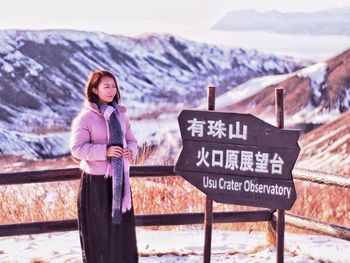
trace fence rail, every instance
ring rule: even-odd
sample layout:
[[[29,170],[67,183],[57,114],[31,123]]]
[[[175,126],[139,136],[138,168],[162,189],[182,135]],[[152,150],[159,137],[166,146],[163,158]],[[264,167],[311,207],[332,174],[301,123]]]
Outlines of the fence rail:
[[[45,170],[41,171],[31,171],[11,173],[0,173],[0,185],[24,184],[33,183],[40,183],[58,181],[76,180],[80,178],[81,172],[79,168],[70,168],[68,169]],[[322,172],[304,169],[294,168],[292,173],[294,179],[302,180],[320,184],[324,184],[332,186],[336,186],[344,188],[350,188],[350,176],[342,176],[340,175]],[[170,176],[177,176],[173,171],[173,165],[163,165],[161,166],[131,166],[130,171],[131,177],[148,177],[155,176],[159,177]]]
[[[11,173],[0,173],[0,185],[9,185],[35,183],[41,183],[59,181],[75,180],[79,179],[81,173],[79,168],[70,168],[68,169],[62,169],[39,171],[34,171]],[[0,225],[0,236],[5,236],[31,234],[77,230],[77,219],[39,222],[5,225]],[[136,226],[202,224],[204,221],[204,213],[183,213],[181,214],[166,214],[144,215],[135,215]],[[341,239],[350,240],[350,229],[345,227],[313,220],[306,218],[290,214],[286,214],[285,223],[300,228],[314,231],[318,233],[336,237]],[[269,210],[260,210],[256,211],[223,212],[213,213],[213,219],[214,223],[253,222],[260,221],[267,221],[276,220],[275,214]],[[302,169],[294,168],[293,173],[294,180],[295,179],[345,188],[350,188],[350,175],[348,177]],[[155,176],[159,177],[170,176],[177,176],[173,171],[173,165],[164,165],[162,166],[131,166],[130,171],[131,177],[150,177]]]
[[[71,220],[51,221],[47,221],[30,223],[6,225],[0,225],[0,237],[5,236],[17,235],[34,234],[53,232],[61,232],[77,230],[78,226],[76,218]],[[183,225],[202,224],[204,220],[204,213],[184,213],[180,214],[165,214],[143,215],[135,215],[135,222],[137,226],[150,226],[159,225],[163,226],[172,225]],[[226,212],[219,212],[213,213],[214,223],[250,222],[267,221],[272,220],[272,214],[270,210],[261,210],[259,211],[248,211]]]
[[[312,220],[311,219],[286,213],[285,218],[286,223],[292,226],[294,226],[302,229],[311,230],[320,234],[323,234],[343,239],[350,241],[350,229],[345,227],[333,224],[328,224],[320,221]],[[275,221],[275,217],[273,214],[273,218]]]
[[[59,181],[75,180],[80,179],[81,174],[81,170],[78,168],[71,168],[67,169],[46,170],[40,171],[31,171],[11,173],[0,173],[0,185],[26,184],[31,183],[39,183]],[[130,177],[150,177],[154,176],[158,177],[171,176],[177,176],[173,171],[173,165],[165,165],[163,166],[131,166],[130,171]]]
[[[323,172],[305,169],[302,169],[294,168],[292,173],[293,175],[293,179],[297,179],[305,181],[313,182],[314,183],[323,184],[345,188],[350,188],[350,175],[346,176],[342,176],[340,175]]]

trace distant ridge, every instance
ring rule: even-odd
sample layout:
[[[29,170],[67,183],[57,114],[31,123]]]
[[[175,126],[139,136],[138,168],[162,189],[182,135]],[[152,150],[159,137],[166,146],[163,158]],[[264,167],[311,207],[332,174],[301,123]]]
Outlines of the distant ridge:
[[[239,31],[265,31],[283,34],[296,34],[319,35],[343,35],[350,36],[350,8],[344,8],[340,9],[333,9],[317,11],[308,13],[302,12],[284,13],[277,11],[258,12],[254,10],[242,10],[230,12],[214,25],[212,29],[218,30]]]

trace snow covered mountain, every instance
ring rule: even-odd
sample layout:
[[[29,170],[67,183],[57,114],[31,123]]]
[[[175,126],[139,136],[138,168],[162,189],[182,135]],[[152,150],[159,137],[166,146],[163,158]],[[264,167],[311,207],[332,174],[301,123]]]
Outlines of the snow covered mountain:
[[[217,24],[213,26],[213,29],[220,30],[247,31],[266,31],[284,34],[297,34],[320,35],[350,35],[350,8],[343,8],[341,9],[333,9],[317,11],[308,13],[304,12],[284,13],[277,11],[260,12],[253,10],[240,10],[230,12],[221,19]]]
[[[242,100],[229,102],[223,105],[222,110],[230,110],[240,112],[249,112],[261,116],[274,116],[274,91],[275,87],[284,87],[285,90],[284,103],[285,112],[288,117],[286,122],[295,125],[299,123],[303,125],[308,123],[312,125],[325,123],[330,121],[337,117],[342,113],[350,110],[350,49],[324,62],[315,64],[290,74],[286,75],[282,81],[283,76],[273,77],[270,81],[275,80],[275,81],[258,89],[253,93],[241,98]]]
[[[186,105],[196,106],[206,94],[205,87],[211,84],[216,85],[218,94],[222,94],[234,87],[252,78],[266,75],[290,73],[308,64],[291,58],[281,58],[251,50],[233,49],[194,42],[170,35],[147,35],[137,38],[133,38],[88,32],[61,30],[38,31],[0,30],[0,154],[13,154],[34,157],[51,157],[67,153],[70,125],[73,118],[82,107],[84,84],[90,72],[96,69],[107,69],[117,74],[122,94],[122,103],[128,107],[128,115],[135,118],[156,110],[173,108],[179,103]]]

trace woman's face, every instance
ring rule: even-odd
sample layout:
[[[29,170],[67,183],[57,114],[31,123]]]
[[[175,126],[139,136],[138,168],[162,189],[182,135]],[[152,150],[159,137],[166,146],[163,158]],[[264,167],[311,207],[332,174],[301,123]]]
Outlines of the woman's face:
[[[113,79],[109,77],[103,77],[100,81],[99,86],[98,84],[97,88],[93,88],[93,92],[98,96],[100,102],[103,103],[108,103],[112,102],[114,98],[117,93],[117,86]]]

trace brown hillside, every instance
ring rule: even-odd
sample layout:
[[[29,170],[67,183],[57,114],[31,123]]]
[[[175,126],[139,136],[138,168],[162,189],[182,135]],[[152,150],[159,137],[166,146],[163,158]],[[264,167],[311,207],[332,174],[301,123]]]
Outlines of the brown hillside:
[[[350,48],[342,53],[327,61],[328,67],[328,75],[326,80],[327,86],[327,93],[325,93],[325,98],[323,101],[324,105],[322,106],[326,108],[331,108],[336,105],[338,100],[342,100],[344,96],[343,90],[350,89]],[[343,109],[342,104],[340,110],[342,113],[347,109]]]
[[[274,89],[277,87],[284,87],[284,96],[285,112],[287,115],[291,115],[297,112],[302,108],[306,106],[309,100],[310,95],[311,91],[309,85],[309,80],[304,78],[300,78],[296,76],[293,76],[276,85],[269,86],[260,92],[238,103],[232,105],[223,109],[224,110],[239,112],[247,112],[251,113],[255,115],[270,115],[274,113],[275,98],[274,97]]]
[[[302,135],[299,141],[301,152],[297,163],[297,167],[318,170],[335,173],[350,175],[350,112],[346,112],[334,121],[328,124],[323,125],[306,134]]]
[[[277,87],[284,87],[285,91],[284,99],[285,111],[286,115],[293,115],[301,110],[309,104],[313,104],[316,102],[311,102],[311,98],[313,94],[309,78],[300,77],[296,74],[278,84],[277,84],[266,87],[265,89],[250,97],[220,110],[224,110],[240,112],[248,112],[257,115],[269,115],[274,113],[274,89]],[[320,101],[312,106],[327,110],[336,109],[343,113],[350,108],[350,101],[345,100],[347,91],[350,95],[350,48],[342,53],[327,61],[327,73],[324,84]]]

